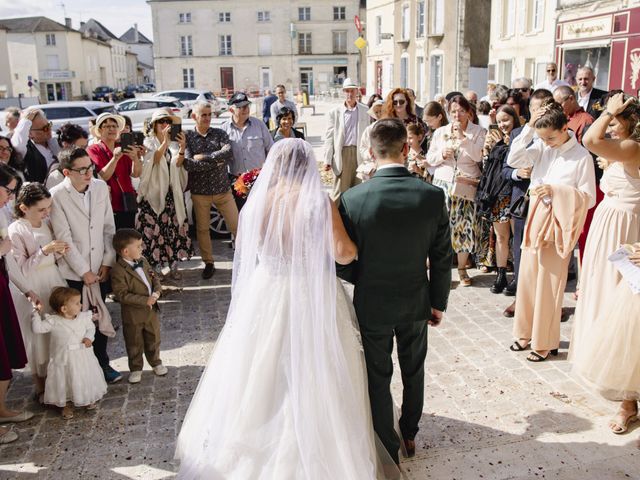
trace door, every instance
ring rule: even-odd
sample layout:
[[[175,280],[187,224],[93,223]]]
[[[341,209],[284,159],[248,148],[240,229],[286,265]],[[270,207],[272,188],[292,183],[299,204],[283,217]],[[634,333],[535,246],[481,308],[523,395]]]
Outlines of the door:
[[[300,68],[300,87],[302,91],[306,91],[310,95],[314,95],[313,74],[312,68]]]
[[[221,89],[226,92],[233,92],[234,90],[233,67],[221,67],[220,70],[221,85]]]
[[[260,87],[262,90],[266,89],[271,88],[272,83],[271,78],[271,71],[270,67],[261,67],[260,74]]]

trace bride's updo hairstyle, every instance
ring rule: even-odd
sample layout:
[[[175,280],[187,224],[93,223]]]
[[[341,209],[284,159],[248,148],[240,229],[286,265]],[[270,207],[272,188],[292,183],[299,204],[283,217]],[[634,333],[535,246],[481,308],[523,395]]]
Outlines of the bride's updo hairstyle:
[[[536,121],[535,126],[536,129],[547,128],[554,130],[561,130],[568,122],[561,105],[550,98],[542,103],[541,108],[545,113]]]

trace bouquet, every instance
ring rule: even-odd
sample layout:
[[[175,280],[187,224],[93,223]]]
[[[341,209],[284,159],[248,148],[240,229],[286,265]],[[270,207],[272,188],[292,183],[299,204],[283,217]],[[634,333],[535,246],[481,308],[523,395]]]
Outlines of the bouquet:
[[[248,197],[249,193],[255,182],[261,170],[260,168],[255,168],[238,176],[233,185],[234,194],[238,197],[244,199]]]

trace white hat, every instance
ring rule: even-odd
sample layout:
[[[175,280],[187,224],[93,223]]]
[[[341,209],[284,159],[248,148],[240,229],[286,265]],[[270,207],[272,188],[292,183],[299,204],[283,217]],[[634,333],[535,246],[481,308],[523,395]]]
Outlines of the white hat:
[[[350,89],[357,89],[360,87],[350,78],[346,78],[343,83],[342,88],[343,90]]]
[[[123,130],[126,124],[125,120],[122,116],[108,112],[104,112],[97,117],[95,124],[92,130],[93,136],[97,138],[101,138],[100,127],[105,120],[111,119],[115,121],[117,125],[119,132]]]
[[[161,108],[154,111],[151,117],[150,122],[151,124],[161,119],[165,118],[169,118],[173,124],[181,124],[181,119],[177,116],[172,113],[165,108]]]

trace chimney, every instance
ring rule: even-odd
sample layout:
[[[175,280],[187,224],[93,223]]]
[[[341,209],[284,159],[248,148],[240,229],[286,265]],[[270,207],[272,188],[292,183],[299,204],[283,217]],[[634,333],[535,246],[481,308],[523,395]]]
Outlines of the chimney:
[[[68,17],[65,17],[65,26],[70,29],[72,29],[72,19]]]
[[[80,27],[81,29],[84,28],[84,27],[86,23],[87,22],[81,21],[80,23]]]
[[[134,43],[139,43],[139,39],[138,24],[136,23],[134,23]]]

